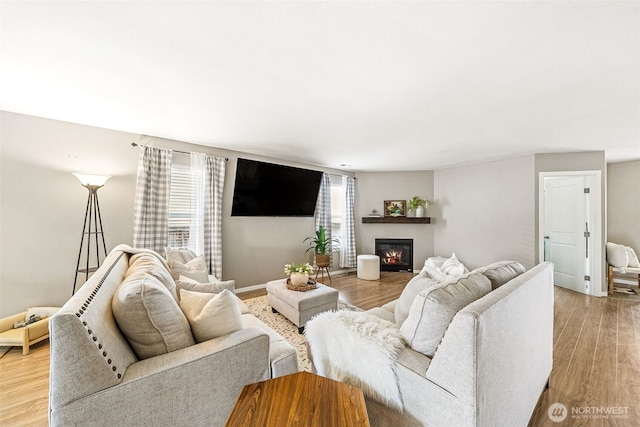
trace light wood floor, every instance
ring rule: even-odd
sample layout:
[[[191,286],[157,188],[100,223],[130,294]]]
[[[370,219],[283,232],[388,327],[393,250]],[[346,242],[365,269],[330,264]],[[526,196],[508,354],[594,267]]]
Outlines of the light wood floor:
[[[530,426],[640,426],[640,304],[613,299],[589,297],[560,288],[555,289],[554,362],[550,389],[544,392],[530,422]],[[45,341],[33,346],[30,354],[22,357],[20,348],[15,347],[8,351],[0,349],[0,376],[0,426],[47,426],[49,367],[49,342]],[[375,307],[397,298],[412,275],[411,273],[382,273],[380,281],[361,281],[353,274],[334,276],[331,285],[340,291],[340,298],[363,309]],[[618,411],[626,411],[622,418],[597,419],[593,418],[571,419],[572,407],[583,413],[587,410],[614,408]],[[570,417],[563,423],[552,423],[547,414],[548,406],[556,402],[563,403],[568,409]],[[263,289],[239,294],[241,298],[246,299],[267,294]]]

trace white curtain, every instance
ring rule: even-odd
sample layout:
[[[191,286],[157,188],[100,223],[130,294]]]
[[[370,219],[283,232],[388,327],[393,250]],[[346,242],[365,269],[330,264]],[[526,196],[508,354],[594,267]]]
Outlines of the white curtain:
[[[330,175],[326,173],[323,173],[319,190],[315,212],[315,220],[316,230],[318,230],[321,226],[325,228],[325,236],[331,241],[332,224],[331,223],[331,182]],[[332,246],[330,242],[329,249],[329,253],[332,254]],[[330,268],[332,265],[332,255],[330,258]]]
[[[191,201],[192,207],[192,214],[190,219],[189,236],[189,242],[188,247],[197,254],[204,254],[205,249],[204,240],[204,216],[206,164],[206,155],[199,153],[191,153],[190,157],[191,173],[193,185],[194,196]]]
[[[342,176],[342,181],[345,197],[342,215],[343,220],[342,229],[340,257],[340,266],[343,268],[353,268],[357,266],[355,238],[355,225],[354,216],[355,194],[355,178],[350,176]]]
[[[191,153],[191,167],[195,190],[194,211],[191,222],[190,229],[189,247],[199,254],[203,254],[209,268],[209,273],[220,279],[222,278],[222,206],[226,161],[226,159],[210,156],[200,153]]]
[[[168,239],[168,217],[170,194],[172,151],[155,147],[141,146],[137,175],[136,191],[134,204],[133,247],[151,249],[163,255]]]

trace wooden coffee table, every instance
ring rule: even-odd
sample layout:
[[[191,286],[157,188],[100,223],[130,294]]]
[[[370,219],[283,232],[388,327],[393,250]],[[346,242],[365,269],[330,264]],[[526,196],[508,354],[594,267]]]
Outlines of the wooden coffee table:
[[[302,426],[306,427],[329,426],[370,426],[363,393],[360,388],[326,378],[307,372],[300,372],[245,386],[236,402],[226,425],[227,427],[272,426]]]

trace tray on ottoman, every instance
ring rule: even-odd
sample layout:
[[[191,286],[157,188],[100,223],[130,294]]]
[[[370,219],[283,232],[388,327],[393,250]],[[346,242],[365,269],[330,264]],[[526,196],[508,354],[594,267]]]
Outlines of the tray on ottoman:
[[[273,312],[278,312],[294,323],[298,327],[299,333],[303,333],[306,322],[316,315],[322,312],[332,310],[337,310],[337,304],[339,292],[332,288],[316,282],[316,288],[303,292],[286,289],[286,279],[272,281],[267,283],[266,287],[268,298],[268,303],[271,307]]]

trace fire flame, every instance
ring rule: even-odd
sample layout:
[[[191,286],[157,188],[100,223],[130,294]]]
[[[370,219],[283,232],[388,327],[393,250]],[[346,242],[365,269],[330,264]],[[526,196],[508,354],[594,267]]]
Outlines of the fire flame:
[[[402,262],[402,251],[400,250],[390,250],[386,252],[383,258],[384,263],[387,264],[398,264]]]

